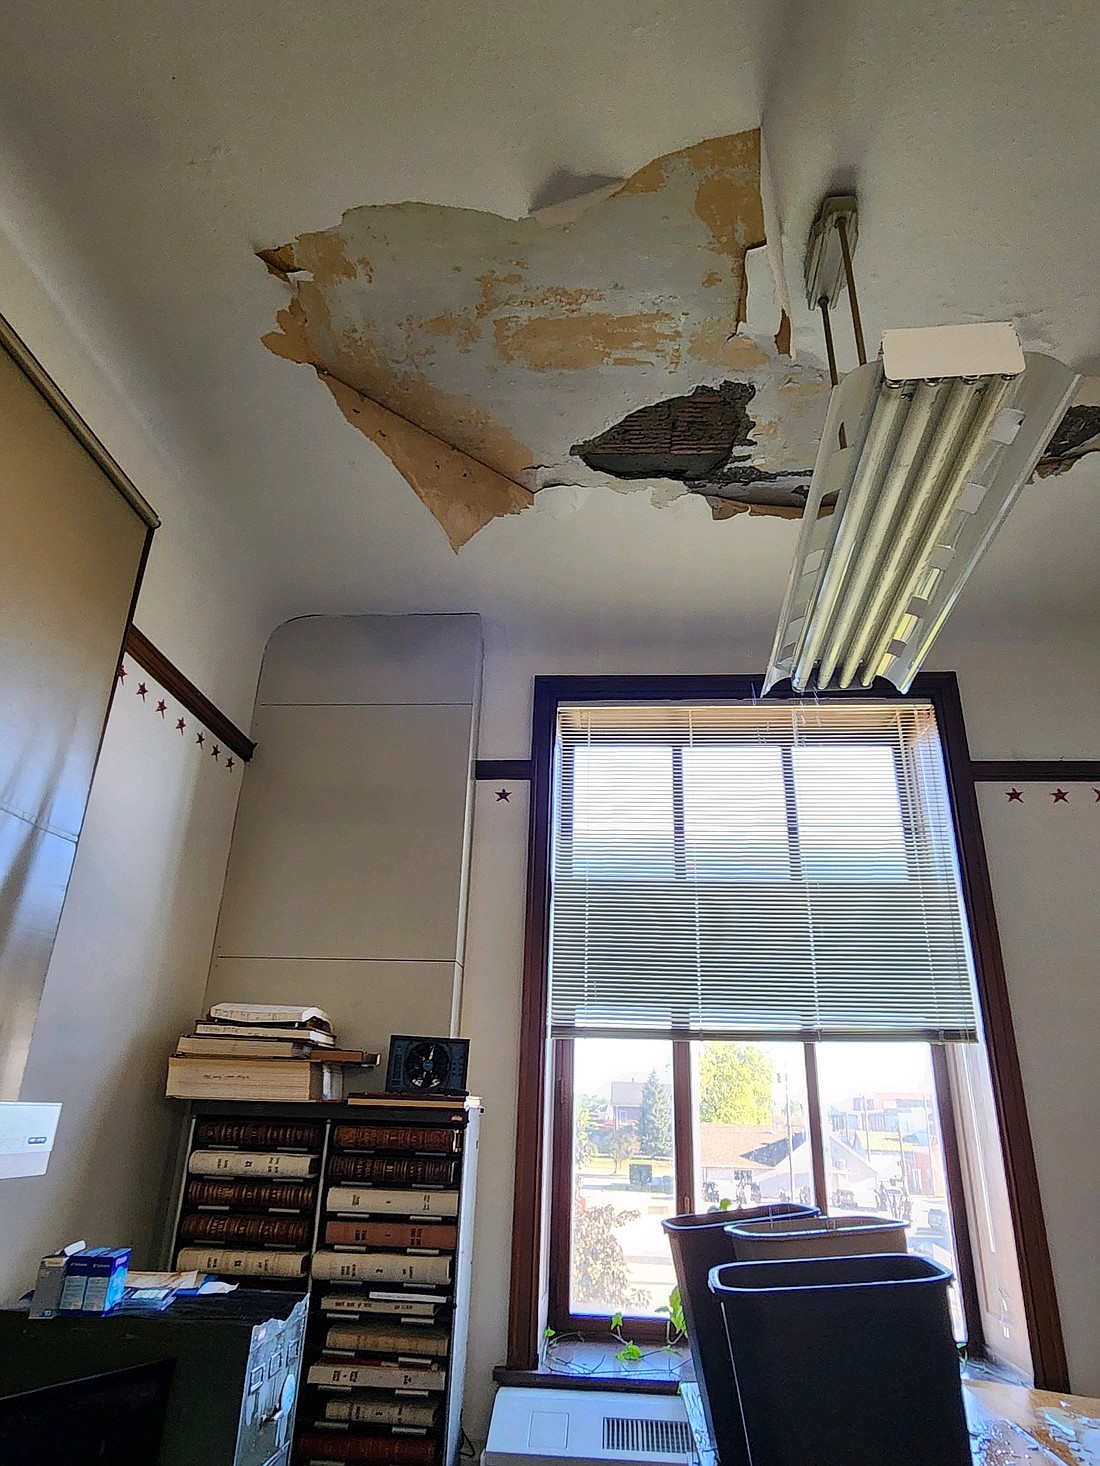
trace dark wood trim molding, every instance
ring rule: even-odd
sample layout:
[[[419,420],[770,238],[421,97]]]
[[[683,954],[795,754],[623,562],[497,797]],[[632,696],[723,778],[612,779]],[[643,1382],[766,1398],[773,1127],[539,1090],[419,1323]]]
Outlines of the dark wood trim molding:
[[[510,780],[518,782],[530,781],[533,776],[533,762],[529,759],[501,760],[486,760],[478,759],[475,763],[474,780],[483,781]]]
[[[985,1354],[985,1341],[971,1233],[963,1218],[955,1217],[955,1208],[965,1213],[966,1193],[957,1131],[955,1107],[947,1056],[943,1045],[933,1044],[930,1048],[941,1144],[947,1182],[947,1194],[951,1201],[953,1241],[958,1262],[958,1280],[967,1327],[968,1350],[972,1356],[979,1357]]]
[[[571,1040],[555,1040],[552,1045],[553,1059],[552,1139],[551,1150],[551,1195],[549,1219],[549,1250],[551,1257],[549,1272],[549,1322],[560,1332],[572,1331],[569,1290],[572,1219],[572,1147],[566,1139],[574,1133],[574,1048]]]
[[[812,1173],[817,1203],[827,1214],[830,1206],[825,1155],[824,1117],[821,1110],[816,1045],[807,1042],[804,1046],[804,1056],[807,1102],[807,1128],[810,1144]]]
[[[1004,1143],[1004,1161],[1037,1388],[1059,1391],[1069,1390],[1069,1376],[1037,1172],[992,891],[957,680],[952,672],[919,675],[912,688],[913,696],[930,698],[935,709],[953,808],[964,895],[969,916],[977,980],[1000,1132]]]
[[[132,623],[128,627],[122,651],[135,661],[233,753],[244,762],[251,761],[256,745],[214,704]]]
[[[565,1368],[553,1371],[543,1368],[528,1370],[514,1369],[506,1365],[499,1365],[493,1368],[493,1379],[497,1384],[521,1387],[596,1391],[604,1393],[657,1395],[676,1395],[680,1386],[679,1378],[668,1375],[662,1376],[642,1370],[630,1377],[609,1372],[574,1373]],[[629,1324],[631,1334],[635,1333],[633,1324]],[[624,1319],[624,1327],[628,1327],[628,1321]]]
[[[683,1214],[693,1213],[696,1208],[694,1195],[695,1179],[694,1137],[692,1122],[692,1068],[690,1042],[676,1039],[672,1042],[673,1126],[673,1153],[677,1211]]]
[[[970,763],[971,778],[977,782],[1005,782],[1009,783],[1048,782],[1059,784],[1070,782],[1085,782],[1100,785],[1100,761],[1076,760],[977,760]]]
[[[520,1048],[523,1077],[518,1100],[507,1365],[514,1369],[535,1369],[539,1357],[538,1318],[540,1272],[545,1088],[546,1084],[548,987],[546,962],[549,928],[552,763],[557,696],[549,679],[535,679],[532,733],[532,768]]]

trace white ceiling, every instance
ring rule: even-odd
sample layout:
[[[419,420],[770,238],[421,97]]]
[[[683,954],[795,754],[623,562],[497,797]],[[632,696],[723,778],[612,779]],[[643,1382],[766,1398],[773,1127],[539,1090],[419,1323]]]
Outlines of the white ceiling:
[[[499,623],[676,634],[690,627],[766,644],[777,614],[797,526],[744,516],[716,524],[701,500],[653,508],[647,492],[544,493],[523,516],[494,521],[457,554],[385,456],[348,426],[311,371],[274,358],[259,342],[286,295],[252,251],[332,224],[352,205],[420,200],[522,216],[555,170],[624,177],[662,153],[763,122],[783,218],[787,261],[795,303],[804,235],[823,192],[852,184],[862,201],[858,271],[869,338],[886,326],[1013,318],[1026,344],[1096,372],[1100,358],[1100,169],[1100,33],[1094,0],[914,0],[902,6],[851,0],[781,6],[774,0],[557,0],[537,5],[491,0],[230,0],[53,0],[6,9],[0,52],[0,201],[6,226],[213,510],[241,524],[269,589],[271,621],[318,610],[478,610]],[[1100,605],[1100,454],[1067,476],[1032,485],[954,614],[956,624],[1015,637],[1094,622]],[[797,317],[795,345],[819,354],[816,322]]]

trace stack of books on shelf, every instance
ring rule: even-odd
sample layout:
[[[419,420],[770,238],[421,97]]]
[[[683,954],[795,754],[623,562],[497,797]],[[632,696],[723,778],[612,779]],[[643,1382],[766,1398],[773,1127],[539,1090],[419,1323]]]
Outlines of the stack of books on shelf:
[[[311,1121],[199,1118],[194,1125],[177,1230],[176,1268],[212,1273],[223,1278],[261,1280],[266,1287],[274,1279],[290,1279],[305,1289],[308,1260],[313,1244],[319,1169],[324,1140],[323,1124]]]
[[[315,1006],[224,1002],[215,1004],[189,1035],[181,1036],[168,1065],[167,1096],[186,1099],[228,1099],[282,1102],[337,1100],[342,1099],[344,1066],[375,1067],[380,1056],[339,1048],[329,1015]]]
[[[455,1252],[458,1241],[460,1133],[449,1127],[336,1124],[332,1130],[317,1248],[311,1272],[319,1293],[317,1335],[322,1350],[306,1370],[307,1396],[300,1407],[299,1459],[306,1462],[377,1462],[441,1466],[453,1313]]]

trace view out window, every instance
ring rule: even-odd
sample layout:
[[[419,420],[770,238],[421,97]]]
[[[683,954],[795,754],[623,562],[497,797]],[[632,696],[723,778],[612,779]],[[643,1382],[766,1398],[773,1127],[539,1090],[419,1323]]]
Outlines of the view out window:
[[[869,1212],[909,1222],[909,1248],[946,1264],[964,1282],[972,1271],[956,1148],[943,1126],[947,1046],[976,1039],[978,1023],[944,772],[931,707],[906,703],[562,705],[555,763],[550,941],[550,1018],[556,1069],[549,1322],[557,1329],[585,1328],[621,1311],[641,1334],[658,1315],[676,1281],[660,1221],[680,1212],[794,1199],[834,1214]],[[953,1294],[956,1332],[963,1340],[981,1330],[964,1285]]]

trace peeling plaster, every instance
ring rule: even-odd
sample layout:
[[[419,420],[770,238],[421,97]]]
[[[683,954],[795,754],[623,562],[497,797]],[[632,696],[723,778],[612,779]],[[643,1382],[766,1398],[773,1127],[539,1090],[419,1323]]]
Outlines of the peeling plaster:
[[[758,130],[706,141],[655,160],[620,186],[608,184],[570,201],[561,224],[542,216],[516,220],[481,212],[412,202],[351,208],[335,228],[301,235],[291,243],[258,252],[267,270],[292,292],[265,344],[277,355],[314,367],[350,421],[386,453],[442,525],[456,550],[491,517],[522,511],[542,485],[568,478],[627,491],[638,487],[580,464],[569,451],[645,405],[732,379],[751,386],[753,430],[748,457],[765,475],[812,468],[829,391],[821,369],[791,360],[789,322],[774,303],[766,260]],[[689,491],[676,483],[662,499]]]

